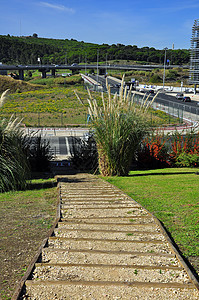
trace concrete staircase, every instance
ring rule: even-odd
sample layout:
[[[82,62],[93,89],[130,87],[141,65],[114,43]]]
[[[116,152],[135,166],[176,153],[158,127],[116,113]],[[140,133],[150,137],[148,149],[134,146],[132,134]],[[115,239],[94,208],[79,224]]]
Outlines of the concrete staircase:
[[[80,174],[78,175],[69,175],[61,179],[60,186],[61,210],[61,220],[54,232],[54,236],[49,238],[47,247],[43,248],[41,261],[37,262],[31,280],[26,281],[26,293],[23,299],[45,300],[62,299],[94,299],[98,300],[105,299],[179,299],[198,299],[199,295],[196,287],[191,280],[190,275],[181,263],[158,223],[149,212],[115,187],[91,175]]]

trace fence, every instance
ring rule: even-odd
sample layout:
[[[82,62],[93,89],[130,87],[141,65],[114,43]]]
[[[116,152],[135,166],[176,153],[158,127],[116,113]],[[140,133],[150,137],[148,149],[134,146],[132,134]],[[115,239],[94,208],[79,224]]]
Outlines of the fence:
[[[171,117],[170,119],[171,116],[177,119],[177,122],[184,123],[182,122],[187,122],[193,124],[197,122],[199,122],[199,107],[193,106],[188,105],[184,103],[178,103],[168,100],[167,100],[165,104],[165,99],[162,99],[161,96],[157,96],[151,107],[155,110],[157,110],[165,112],[168,116],[168,123],[170,123]],[[144,96],[145,95],[137,92],[133,92],[131,93],[135,93],[134,99],[137,103],[141,103]],[[102,91],[107,92],[106,87],[100,87],[96,85],[92,85],[94,86],[90,86],[93,91]],[[111,88],[111,93],[119,93],[119,88]],[[152,95],[149,99],[150,102],[152,98]]]
[[[83,113],[74,115],[70,115],[66,113],[62,113],[54,112],[53,113],[47,112],[39,112],[33,113],[22,112],[18,113],[14,113],[14,118],[18,117],[20,121],[23,118],[23,122],[26,126],[39,127],[66,127],[70,125],[76,126],[79,125],[87,125],[89,120],[87,113]],[[193,124],[199,121],[199,107],[191,106],[184,103],[178,103],[170,101],[165,102],[159,95],[152,104],[152,108],[157,111],[162,111],[166,113],[168,117],[166,118],[164,122],[170,124],[172,117],[177,118],[176,123],[182,123],[185,121]],[[143,100],[144,94],[133,92],[131,93],[135,93],[134,99],[138,104]],[[0,113],[0,117],[10,118],[13,113]],[[101,87],[97,86],[89,86],[95,91],[102,91],[102,87]],[[156,113],[151,111],[151,124],[154,125],[154,120]],[[119,88],[111,88],[111,93],[119,92]],[[104,86],[103,91],[106,92],[106,88]],[[150,100],[152,99],[150,96]]]
[[[165,99],[162,99],[159,95],[152,104],[152,108],[156,110],[159,110],[164,112],[170,116],[172,116],[176,118],[181,122],[187,122],[193,124],[197,122],[199,122],[199,107],[193,106],[188,105],[184,103],[178,103],[168,100],[167,100],[165,104]],[[143,97],[144,96],[136,93],[135,97],[135,101],[140,102],[142,101]],[[150,100],[152,99],[150,96]]]
[[[74,126],[80,125],[84,125],[84,127],[87,123],[87,113],[84,113],[80,115],[76,114],[78,115],[71,116],[67,114],[63,113],[58,113],[52,112],[54,113],[46,112],[36,112],[34,113],[21,112],[17,113],[0,113],[0,117],[3,118],[9,118],[12,116],[21,120],[24,125],[34,127],[65,127],[73,125]]]

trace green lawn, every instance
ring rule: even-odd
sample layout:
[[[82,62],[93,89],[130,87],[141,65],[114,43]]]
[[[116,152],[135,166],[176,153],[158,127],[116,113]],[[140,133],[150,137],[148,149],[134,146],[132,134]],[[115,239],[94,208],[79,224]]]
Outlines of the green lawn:
[[[191,261],[198,272],[199,272],[199,175],[196,175],[199,169],[183,168],[174,168],[170,169],[164,169],[144,171],[131,171],[128,177],[115,177],[103,178],[115,185],[125,192],[131,197],[155,215],[160,220],[161,220],[166,228],[170,233],[184,255],[186,257]]]

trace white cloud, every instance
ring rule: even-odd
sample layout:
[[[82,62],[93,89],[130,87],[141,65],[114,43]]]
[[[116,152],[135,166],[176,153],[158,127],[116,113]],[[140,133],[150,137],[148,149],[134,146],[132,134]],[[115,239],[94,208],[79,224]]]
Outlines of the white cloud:
[[[40,6],[46,7],[49,8],[56,10],[62,11],[66,11],[70,13],[74,13],[75,12],[73,8],[70,8],[63,5],[49,3],[47,2],[40,2]]]

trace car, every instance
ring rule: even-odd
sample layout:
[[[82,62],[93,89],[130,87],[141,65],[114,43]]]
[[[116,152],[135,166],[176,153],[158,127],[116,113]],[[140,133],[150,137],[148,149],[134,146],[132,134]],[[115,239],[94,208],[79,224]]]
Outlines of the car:
[[[187,96],[183,97],[183,102],[191,102],[191,98]]]
[[[184,95],[182,94],[184,93],[177,93],[176,95],[176,99],[181,100],[183,100]]]
[[[146,89],[141,88],[140,87],[139,92],[144,93],[148,92],[146,90]]]
[[[73,64],[70,65],[72,66],[77,66],[78,64],[77,63],[73,63]]]
[[[146,93],[153,94],[156,92],[152,89],[151,89],[147,91],[148,92]]]

